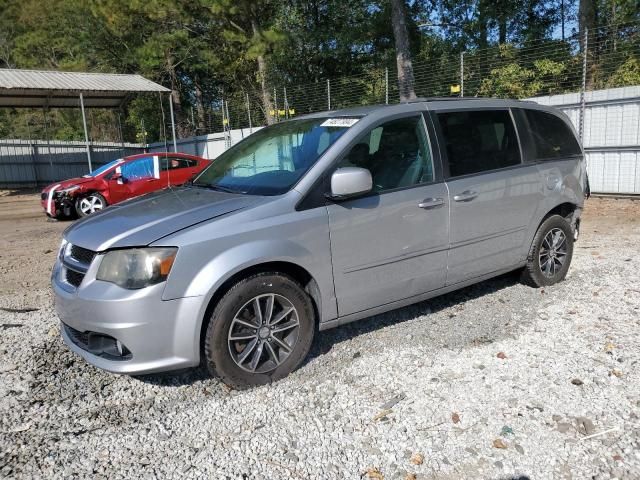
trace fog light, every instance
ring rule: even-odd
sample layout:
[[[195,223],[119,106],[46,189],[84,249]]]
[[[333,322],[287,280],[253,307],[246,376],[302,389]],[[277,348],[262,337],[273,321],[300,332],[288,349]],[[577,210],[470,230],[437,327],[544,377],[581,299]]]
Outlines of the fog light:
[[[87,350],[96,355],[105,357],[106,358],[123,360],[130,358],[131,352],[118,340],[110,336],[94,332],[89,332]]]

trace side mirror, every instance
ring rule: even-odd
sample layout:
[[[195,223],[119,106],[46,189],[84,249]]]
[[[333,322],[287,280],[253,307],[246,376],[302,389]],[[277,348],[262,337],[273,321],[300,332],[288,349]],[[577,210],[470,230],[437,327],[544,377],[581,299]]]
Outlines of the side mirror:
[[[110,179],[113,180],[121,180],[123,178],[121,172],[114,172],[111,177]]]
[[[331,177],[331,187],[330,198],[333,200],[340,200],[368,193],[372,190],[373,184],[371,173],[368,169],[356,167],[344,167],[336,170]]]

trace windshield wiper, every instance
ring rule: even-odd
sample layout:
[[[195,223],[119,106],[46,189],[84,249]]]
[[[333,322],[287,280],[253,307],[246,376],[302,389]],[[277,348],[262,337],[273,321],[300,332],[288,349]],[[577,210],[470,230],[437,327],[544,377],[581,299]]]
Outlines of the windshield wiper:
[[[223,186],[210,184],[196,183],[191,183],[192,186],[209,189],[212,190],[219,191],[227,193],[243,193]]]

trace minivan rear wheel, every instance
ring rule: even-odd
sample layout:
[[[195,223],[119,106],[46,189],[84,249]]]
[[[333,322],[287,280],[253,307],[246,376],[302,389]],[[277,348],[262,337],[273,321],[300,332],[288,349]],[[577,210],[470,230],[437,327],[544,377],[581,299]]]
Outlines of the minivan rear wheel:
[[[269,383],[285,377],[299,366],[309,352],[315,332],[314,310],[309,296],[298,282],[287,275],[279,273],[260,273],[241,280],[231,287],[215,306],[206,330],[204,350],[207,368],[211,374],[220,378],[224,383],[238,387],[244,387]]]
[[[574,235],[570,223],[560,215],[552,215],[542,222],[535,236],[527,259],[527,263],[522,273],[522,282],[535,287],[540,287],[552,285],[564,279],[568,271],[572,259],[574,239]]]

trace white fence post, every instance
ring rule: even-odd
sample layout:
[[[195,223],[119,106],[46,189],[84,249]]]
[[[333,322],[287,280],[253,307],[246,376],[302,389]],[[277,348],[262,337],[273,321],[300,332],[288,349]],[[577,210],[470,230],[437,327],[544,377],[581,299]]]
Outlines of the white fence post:
[[[464,50],[460,55],[460,97],[464,97]]]
[[[389,67],[385,68],[385,104],[389,105],[389,73],[388,68]]]

